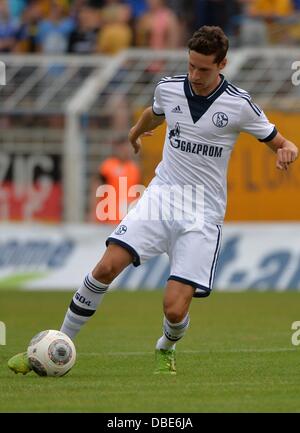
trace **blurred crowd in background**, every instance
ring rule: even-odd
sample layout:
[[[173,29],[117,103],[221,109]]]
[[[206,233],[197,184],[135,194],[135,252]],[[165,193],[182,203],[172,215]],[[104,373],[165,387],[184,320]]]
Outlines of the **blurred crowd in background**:
[[[185,46],[192,33],[202,25],[219,25],[228,34],[232,47],[277,44],[297,45],[300,41],[300,0],[0,0],[0,52],[59,54],[67,53],[86,54],[100,53],[110,55],[130,47],[148,47],[152,49],[172,49]]]

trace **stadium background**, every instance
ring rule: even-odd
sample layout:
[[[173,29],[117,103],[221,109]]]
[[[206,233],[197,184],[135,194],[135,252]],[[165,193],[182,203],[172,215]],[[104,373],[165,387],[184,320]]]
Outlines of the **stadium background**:
[[[285,0],[166,0],[164,10],[159,0],[73,0],[0,0],[0,160],[0,375],[1,381],[0,412],[233,412],[299,412],[299,340],[291,338],[299,319],[300,257],[300,239],[299,161],[292,165],[286,173],[275,170],[275,156],[264,144],[242,134],[234,150],[229,168],[228,207],[213,296],[191,304],[191,326],[184,340],[178,344],[178,375],[174,378],[153,376],[153,349],[162,327],[162,289],[168,276],[168,261],[164,255],[136,269],[129,267],[113,284],[101,308],[76,339],[77,364],[63,380],[48,380],[35,375],[15,376],[7,368],[7,359],[25,349],[32,336],[44,329],[59,328],[72,293],[104,251],[104,241],[112,226],[89,221],[91,181],[100,163],[111,154],[113,142],[126,134],[141,110],[151,103],[154,85],[162,76],[186,73],[186,41],[201,24],[219,24],[229,36],[231,47],[226,77],[249,92],[283,134],[299,145],[300,94],[299,51],[300,28],[299,1]],[[145,139],[143,150],[138,159],[146,186],[161,155],[164,126],[150,139]]]
[[[163,76],[186,72],[186,41],[201,24],[219,24],[229,35],[231,47],[226,76],[236,84],[250,92],[255,102],[261,105],[283,135],[299,144],[299,110],[298,47],[300,36],[299,1],[160,1],[83,1],[46,0],[34,1],[0,1],[0,44],[3,80],[5,67],[6,84],[1,86],[1,126],[0,215],[1,223],[0,246],[0,287],[74,289],[104,249],[104,240],[113,228],[108,225],[89,221],[91,185],[99,164],[111,154],[113,141],[125,135],[143,108],[151,104],[154,85]],[[275,157],[268,147],[247,135],[241,135],[230,161],[228,184],[228,205],[223,243],[215,284],[217,290],[270,289],[300,289],[300,258],[298,244],[300,209],[299,190],[300,176],[297,162],[284,174],[275,169]],[[131,268],[125,271],[111,288],[148,289],[162,287],[168,274],[167,257],[160,257],[133,273]],[[164,126],[157,130],[153,139],[145,139],[143,150],[137,161],[141,168],[143,185],[147,185],[161,156]]]

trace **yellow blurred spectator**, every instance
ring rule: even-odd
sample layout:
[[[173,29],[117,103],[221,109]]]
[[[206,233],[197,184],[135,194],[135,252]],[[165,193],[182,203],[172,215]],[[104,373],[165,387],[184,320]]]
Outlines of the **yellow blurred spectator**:
[[[271,44],[280,44],[289,43],[290,39],[290,35],[289,33],[292,29],[289,22],[287,19],[293,16],[294,12],[295,12],[293,2],[292,0],[252,0],[249,5],[249,15],[255,18],[259,18],[264,21],[266,29],[267,38],[267,42]]]
[[[285,17],[290,15],[294,12],[293,3],[291,0],[252,0],[250,3],[250,7],[249,11],[252,16],[258,16],[268,18],[281,17]]]
[[[111,23],[103,26],[100,32],[98,40],[98,52],[101,52],[103,54],[113,55],[124,49],[130,47],[133,38],[132,31],[129,26],[121,23]]]
[[[130,47],[133,39],[133,33],[130,25],[129,24],[131,17],[131,11],[129,6],[121,3],[117,0],[106,0],[106,5],[100,9],[101,27],[98,40],[97,51],[104,54],[113,55],[124,49]]]

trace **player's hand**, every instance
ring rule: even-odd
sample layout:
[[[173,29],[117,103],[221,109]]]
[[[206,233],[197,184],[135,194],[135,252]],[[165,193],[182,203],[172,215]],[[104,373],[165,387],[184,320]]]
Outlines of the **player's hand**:
[[[287,170],[289,165],[290,164],[296,160],[298,156],[298,150],[296,146],[292,143],[290,141],[289,146],[288,146],[281,148],[277,150],[277,156],[276,167],[281,170]]]
[[[153,134],[153,131],[144,132],[144,133],[138,136],[136,136],[136,132],[134,126],[130,131],[128,137],[128,138],[134,149],[134,153],[136,154],[140,151],[142,143],[141,142],[141,137],[150,136],[154,135]]]

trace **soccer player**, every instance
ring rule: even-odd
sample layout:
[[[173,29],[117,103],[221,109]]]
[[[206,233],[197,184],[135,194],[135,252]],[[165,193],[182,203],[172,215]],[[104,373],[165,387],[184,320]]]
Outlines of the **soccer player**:
[[[155,176],[136,206],[127,215],[107,240],[107,249],[98,264],[85,278],[72,300],[60,330],[73,339],[99,306],[111,282],[130,264],[137,266],[154,256],[166,252],[170,259],[170,272],[163,300],[163,334],[156,342],[156,373],[176,374],[175,357],[175,345],[185,334],[189,325],[189,307],[193,298],[207,296],[211,293],[221,240],[221,233],[226,204],[226,171],[231,152],[240,132],[247,132],[255,136],[259,141],[264,142],[277,154],[276,167],[284,171],[298,157],[298,150],[295,144],[283,137],[269,121],[263,112],[252,100],[248,93],[227,81],[221,73],[227,62],[228,39],[219,27],[202,26],[192,37],[189,42],[188,74],[162,78],[155,88],[153,107],[147,107],[129,133],[129,139],[135,151],[139,152],[141,145],[140,139],[166,120],[167,126],[162,160],[156,169]],[[172,187],[183,189],[187,186],[202,189],[194,215],[191,206],[183,216],[176,217],[176,213],[182,204],[180,200],[171,200]],[[26,373],[30,368],[25,354],[19,354],[9,361],[10,368],[16,372]],[[151,210],[151,219],[146,210]],[[187,198],[195,197],[193,192]],[[203,215],[199,219],[198,211]],[[152,219],[152,212],[157,217]],[[161,202],[162,196],[166,202]]]

